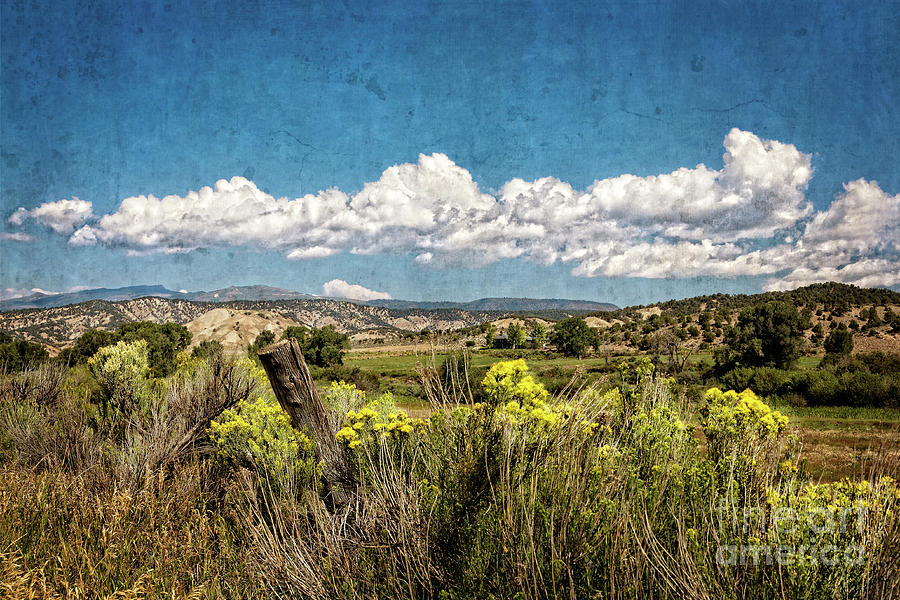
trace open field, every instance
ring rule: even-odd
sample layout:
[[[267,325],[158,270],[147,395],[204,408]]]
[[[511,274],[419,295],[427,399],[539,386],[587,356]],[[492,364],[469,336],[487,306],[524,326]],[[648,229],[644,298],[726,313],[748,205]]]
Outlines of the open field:
[[[802,456],[806,459],[808,471],[813,477],[828,481],[834,481],[845,477],[860,478],[870,468],[873,457],[882,452],[892,458],[893,463],[900,466],[900,409],[879,409],[860,407],[799,407],[783,406],[778,409],[789,417],[792,430],[802,442]]]

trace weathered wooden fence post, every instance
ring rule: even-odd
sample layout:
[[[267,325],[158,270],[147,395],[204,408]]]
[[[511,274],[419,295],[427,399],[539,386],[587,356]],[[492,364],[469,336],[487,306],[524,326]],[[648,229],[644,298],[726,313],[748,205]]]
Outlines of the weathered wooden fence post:
[[[335,507],[345,506],[350,502],[351,489],[347,466],[330,420],[298,344],[295,339],[288,339],[265,347],[258,354],[278,401],[290,418],[294,428],[309,435],[315,442],[319,460],[323,463],[326,499],[330,496],[331,504]]]

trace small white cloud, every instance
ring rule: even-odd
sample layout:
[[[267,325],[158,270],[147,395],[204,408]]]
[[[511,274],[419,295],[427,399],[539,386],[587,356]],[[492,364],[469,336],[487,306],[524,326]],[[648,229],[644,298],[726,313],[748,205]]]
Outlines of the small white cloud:
[[[301,260],[328,257],[340,252],[340,250],[338,249],[321,246],[315,246],[307,248],[298,248],[289,252],[286,256],[287,259],[292,260]]]
[[[78,227],[93,216],[92,203],[74,197],[70,199],[65,199],[54,202],[48,202],[30,210],[20,207],[9,217],[8,222],[14,225],[21,225],[28,219],[33,219],[50,228],[57,233],[66,235],[70,234]]]
[[[95,245],[99,242],[93,229],[88,224],[73,232],[68,241],[69,244],[75,246],[90,246]]]
[[[22,207],[18,207],[14,213],[9,217],[8,221],[10,224],[18,226],[22,225],[26,219],[30,218],[30,211],[29,211]]]
[[[0,240],[9,241],[27,242],[31,242],[35,240],[35,236],[22,232],[0,232]]]
[[[391,299],[391,295],[385,292],[381,292],[369,289],[357,284],[351,284],[345,281],[339,279],[335,279],[323,284],[323,296],[365,301],[368,300]]]

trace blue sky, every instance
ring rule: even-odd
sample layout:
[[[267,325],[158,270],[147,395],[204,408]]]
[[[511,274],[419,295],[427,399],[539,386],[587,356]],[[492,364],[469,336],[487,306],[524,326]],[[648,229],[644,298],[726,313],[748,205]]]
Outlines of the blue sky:
[[[633,304],[713,292],[750,293],[828,280],[897,288],[900,283],[900,47],[900,2],[503,2],[320,2],[44,2],[10,2],[2,3],[0,290],[7,296],[38,288],[46,290],[153,283],[191,290],[260,283],[315,293],[335,279],[401,298],[462,300],[488,296],[570,297]]]

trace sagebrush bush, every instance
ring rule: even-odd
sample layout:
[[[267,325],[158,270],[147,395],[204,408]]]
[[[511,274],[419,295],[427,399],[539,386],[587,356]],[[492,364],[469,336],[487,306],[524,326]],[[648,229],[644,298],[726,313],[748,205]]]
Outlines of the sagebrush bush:
[[[210,423],[209,433],[212,443],[216,446],[217,457],[230,466],[244,466],[257,469],[271,486],[286,490],[301,490],[316,486],[322,472],[316,461],[314,445],[304,433],[294,430],[287,415],[273,396],[265,395],[252,400],[241,400],[234,409],[227,409],[215,420]]]
[[[150,371],[148,343],[141,339],[133,342],[120,341],[114,345],[102,347],[88,362],[91,372],[103,392],[105,401],[113,408],[118,410],[123,416],[146,407],[150,392],[148,379]]]

